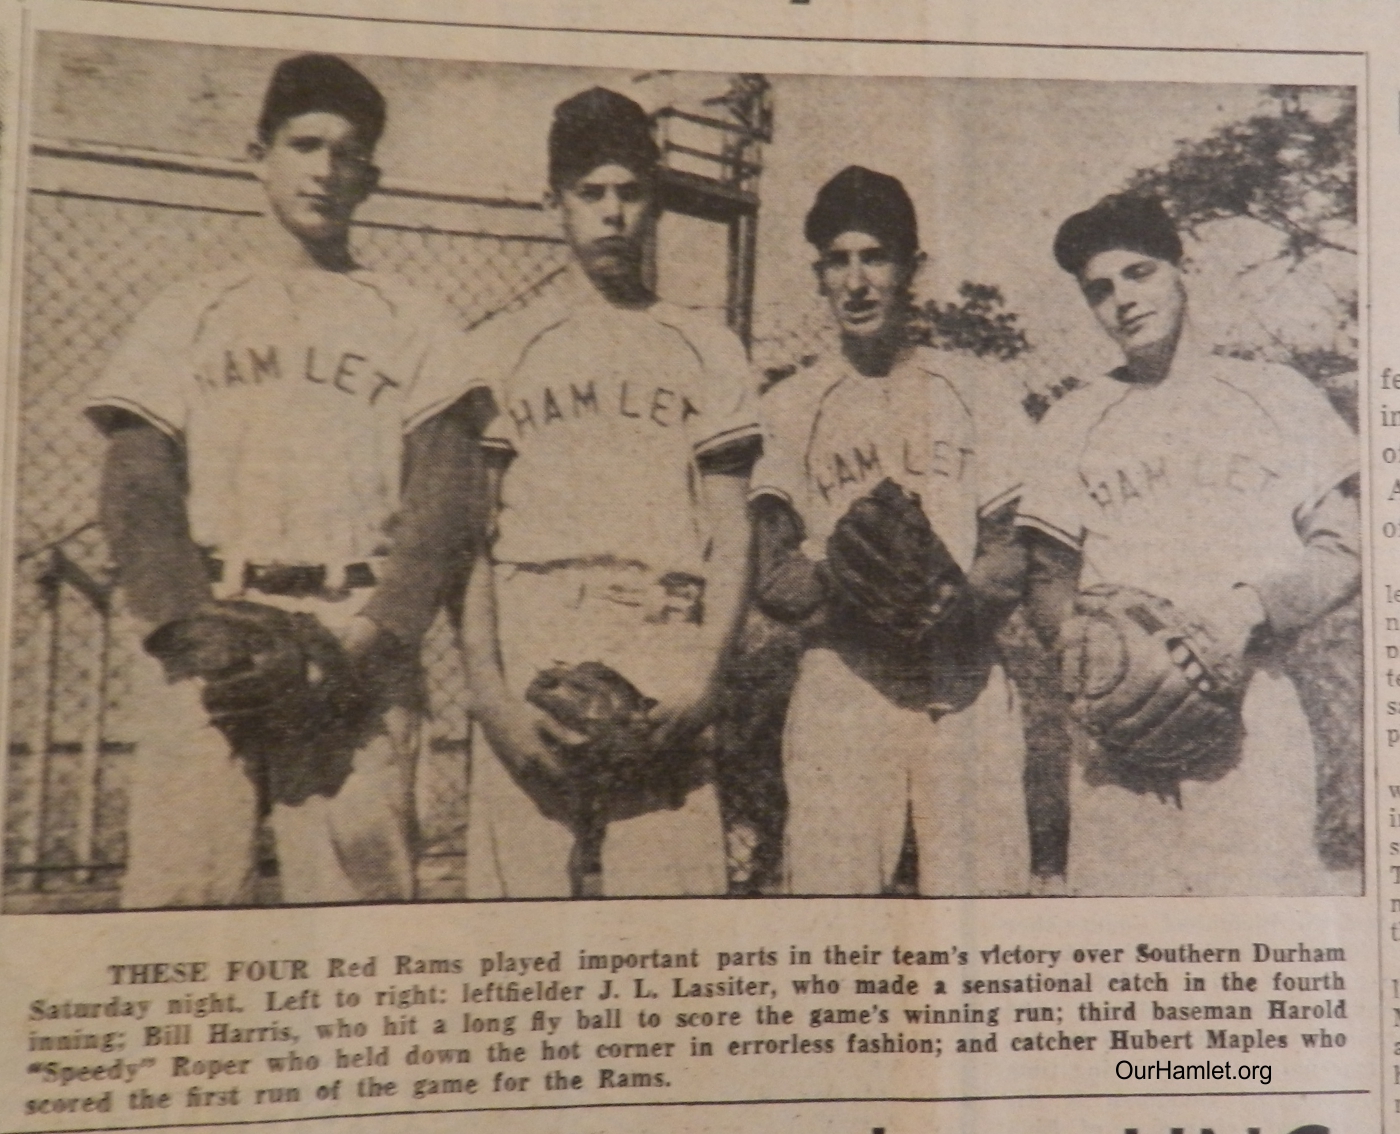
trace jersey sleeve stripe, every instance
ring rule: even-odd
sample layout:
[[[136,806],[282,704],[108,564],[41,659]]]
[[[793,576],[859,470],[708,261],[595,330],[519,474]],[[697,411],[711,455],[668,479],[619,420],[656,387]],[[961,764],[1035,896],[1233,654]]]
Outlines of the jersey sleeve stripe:
[[[1027,514],[1022,513],[1017,515],[1015,522],[1015,526],[1030,528],[1037,530],[1076,550],[1081,548],[1083,544],[1083,536],[1072,534],[1049,522]]]
[[[1320,481],[1298,507],[1294,509],[1291,517],[1295,528],[1301,527],[1307,520],[1323,503],[1331,493],[1360,472],[1359,466],[1353,465],[1347,472],[1335,468],[1332,474]]]
[[[782,501],[795,509],[796,505],[788,492],[774,485],[759,484],[750,487],[746,499],[751,503],[763,497],[773,497]]]
[[[1019,498],[1024,490],[1023,484],[1018,483],[1007,487],[984,502],[979,506],[978,514],[983,517],[999,510],[1009,503]]]
[[[402,428],[405,435],[412,432],[417,427],[443,411],[477,388],[490,390],[490,384],[486,382],[477,382],[437,399],[419,409],[405,419]]]
[[[105,408],[111,408],[124,410],[147,421],[173,440],[181,441],[183,437],[183,430],[157,413],[135,401],[116,395],[95,397],[85,405],[85,412],[95,420],[94,414],[100,415],[100,411]]]
[[[697,456],[706,455],[735,444],[746,443],[761,436],[759,424],[756,421],[722,430],[708,438],[695,443],[693,449]]]

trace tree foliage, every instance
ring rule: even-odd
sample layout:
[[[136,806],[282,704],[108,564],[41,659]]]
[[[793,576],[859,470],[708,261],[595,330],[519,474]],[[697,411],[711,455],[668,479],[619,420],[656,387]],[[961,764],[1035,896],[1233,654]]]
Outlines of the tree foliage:
[[[1287,363],[1319,385],[1347,419],[1355,423],[1358,334],[1356,100],[1354,88],[1277,86],[1268,88],[1264,105],[1248,118],[1220,127],[1201,139],[1179,140],[1172,156],[1160,166],[1137,170],[1124,188],[1160,197],[1183,229],[1199,241],[1199,261],[1208,261],[1229,283],[1216,302],[1229,302],[1234,320],[1215,345],[1225,354]],[[1237,225],[1242,219],[1263,227],[1273,238],[1261,242],[1241,240]]]
[[[1140,170],[1129,180],[1128,189],[1161,196],[1181,225],[1194,234],[1210,221],[1246,216],[1276,229],[1284,238],[1283,253],[1298,261],[1325,247],[1354,254],[1357,207],[1356,106],[1354,91],[1278,85],[1269,89],[1270,106],[1240,122],[1225,125],[1200,140],[1180,140],[1174,155],[1162,166]]]
[[[941,303],[936,299],[930,299],[917,307],[911,324],[917,341],[941,349],[967,351],[979,357],[990,356],[1004,361],[1012,359],[1030,349],[1030,345],[1015,313],[1004,310],[1005,301],[999,287],[964,280],[959,289],[960,303]]]

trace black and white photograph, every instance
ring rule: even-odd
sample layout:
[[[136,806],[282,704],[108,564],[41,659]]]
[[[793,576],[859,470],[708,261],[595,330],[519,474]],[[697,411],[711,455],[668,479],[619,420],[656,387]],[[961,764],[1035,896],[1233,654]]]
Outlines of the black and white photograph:
[[[3,888],[4,913],[630,897],[1302,897],[1364,892],[1357,87],[1247,83],[735,73],[487,63],[212,45],[46,31],[35,38],[21,176],[20,331]]]

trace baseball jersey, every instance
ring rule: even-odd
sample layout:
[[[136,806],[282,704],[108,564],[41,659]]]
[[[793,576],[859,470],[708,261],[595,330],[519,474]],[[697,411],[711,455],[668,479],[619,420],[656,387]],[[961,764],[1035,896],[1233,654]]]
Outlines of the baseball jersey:
[[[1083,582],[1133,584],[1193,609],[1205,610],[1236,584],[1260,581],[1294,558],[1300,546],[1298,523],[1336,486],[1359,469],[1358,441],[1318,389],[1292,368],[1210,355],[1183,340],[1166,381],[1140,386],[1110,376],[1085,386],[1054,406],[1040,428],[1040,445],[1027,474],[1018,523],[1038,528],[1083,551]]]
[[[248,265],[176,284],[140,314],[89,400],[88,412],[101,427],[112,409],[135,413],[184,445],[189,479],[187,505],[192,539],[225,560],[293,564],[347,564],[386,553],[402,475],[402,437],[423,391],[460,377],[459,332],[446,308],[398,278],[368,271],[336,272]]]
[[[823,358],[773,387],[762,399],[763,453],[753,473],[751,496],[772,494],[789,502],[805,524],[804,552],[812,559],[824,559],[826,539],[849,506],[887,477],[918,494],[930,523],[964,571],[971,566],[976,548],[978,519],[1016,498],[1020,490],[1021,453],[1031,424],[1020,404],[1021,386],[987,364],[920,346],[906,353],[885,377],[860,375],[840,354]]]
[[[466,338],[473,376],[493,390],[498,413],[484,435],[485,444],[511,458],[503,484],[495,558],[500,563],[532,564],[618,560],[703,576],[708,537],[698,511],[698,461],[731,445],[757,442],[758,428],[749,397],[749,367],[739,342],[728,329],[704,316],[660,301],[643,310],[611,306],[586,283],[575,281],[565,298],[544,302],[493,321]],[[426,402],[425,415],[462,394],[461,383]]]

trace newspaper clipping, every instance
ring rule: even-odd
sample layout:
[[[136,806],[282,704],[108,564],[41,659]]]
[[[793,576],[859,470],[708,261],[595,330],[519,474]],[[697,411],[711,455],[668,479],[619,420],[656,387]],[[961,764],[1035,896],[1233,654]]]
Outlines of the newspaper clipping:
[[[278,13],[231,4],[11,0],[1,19],[0,295],[5,297],[3,890],[0,894],[0,1132],[266,1128],[270,1130],[737,1131],[1352,1134],[1400,1129],[1399,747],[1400,583],[1387,558],[1399,531],[1400,338],[1386,324],[1400,294],[1392,187],[1400,176],[1400,41],[1382,4],[1167,9],[1140,24],[1106,5],[836,4],[519,6],[308,2]]]

